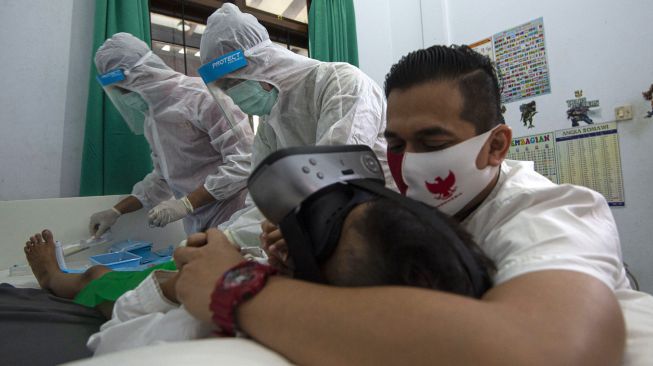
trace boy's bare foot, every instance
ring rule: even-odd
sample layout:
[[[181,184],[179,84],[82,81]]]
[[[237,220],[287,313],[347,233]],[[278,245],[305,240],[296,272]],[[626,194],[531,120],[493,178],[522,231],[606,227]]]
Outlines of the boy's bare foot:
[[[51,290],[51,278],[58,273],[61,273],[59,266],[56,259],[55,250],[55,245],[52,233],[46,229],[42,233],[38,233],[31,237],[26,243],[24,250],[29,264],[41,288]]]

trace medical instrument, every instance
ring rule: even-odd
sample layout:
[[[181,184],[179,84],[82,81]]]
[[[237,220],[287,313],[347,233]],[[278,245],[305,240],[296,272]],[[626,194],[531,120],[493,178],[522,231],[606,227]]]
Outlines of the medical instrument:
[[[64,246],[60,241],[55,241],[55,253],[58,264],[61,271],[67,273],[83,273],[90,265],[85,265],[80,268],[68,268],[65,258],[72,255],[103,244],[109,244],[111,235],[110,232],[104,232],[106,233],[99,237],[94,237]]]
[[[111,232],[107,231],[99,237],[94,236],[84,240],[79,240],[81,241],[73,243],[63,246],[62,244],[63,255],[66,257],[79,253],[79,252],[111,242]]]

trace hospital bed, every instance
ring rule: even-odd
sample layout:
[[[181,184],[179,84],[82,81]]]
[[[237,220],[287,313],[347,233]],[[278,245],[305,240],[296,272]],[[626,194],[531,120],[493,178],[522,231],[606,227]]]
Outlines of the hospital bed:
[[[88,227],[89,218],[93,213],[114,206],[119,200],[121,196],[85,197],[45,199],[0,202],[0,283],[8,283],[16,287],[38,288],[38,283],[27,267],[23,248],[27,239],[32,235],[46,228],[52,231],[56,240],[64,244],[77,242],[89,238]],[[262,365],[289,365],[285,359],[255,342],[243,339],[216,339],[210,339],[160,345],[111,354],[96,358],[78,361],[78,365],[110,365],[117,364],[126,365],[135,364],[142,365],[144,359],[149,363],[163,365],[195,364]],[[111,230],[111,241],[115,242],[129,239],[149,241],[154,244],[154,249],[162,249],[179,243],[186,237],[180,220],[163,228],[148,228],[146,210],[141,210],[120,218]],[[109,243],[86,250],[65,259],[69,263],[82,263],[90,256],[107,250]],[[10,271],[11,266],[17,266],[14,271]]]

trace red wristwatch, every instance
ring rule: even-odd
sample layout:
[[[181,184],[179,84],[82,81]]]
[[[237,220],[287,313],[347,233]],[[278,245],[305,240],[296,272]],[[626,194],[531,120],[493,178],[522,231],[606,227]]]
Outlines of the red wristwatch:
[[[276,274],[277,270],[268,265],[261,264],[255,261],[243,261],[226,272],[222,276],[217,283],[211,297],[210,309],[213,315],[212,320],[219,328],[218,334],[225,336],[234,336],[238,330],[236,315],[236,308],[241,304],[254,296],[261,291],[266,283],[269,276]]]

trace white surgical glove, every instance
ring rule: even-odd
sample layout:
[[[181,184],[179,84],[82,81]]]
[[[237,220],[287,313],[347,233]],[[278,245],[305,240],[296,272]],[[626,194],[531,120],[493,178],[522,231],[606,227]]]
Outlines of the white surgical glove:
[[[187,197],[182,197],[184,198],[165,201],[156,206],[148,212],[149,225],[152,226],[163,227],[169,223],[179,220],[192,213],[194,209]]]
[[[110,209],[106,210],[95,213],[90,217],[89,230],[90,234],[96,236],[94,237],[99,237],[107,231],[111,226],[115,224],[118,219],[121,215],[120,211],[119,211],[113,207]]]

